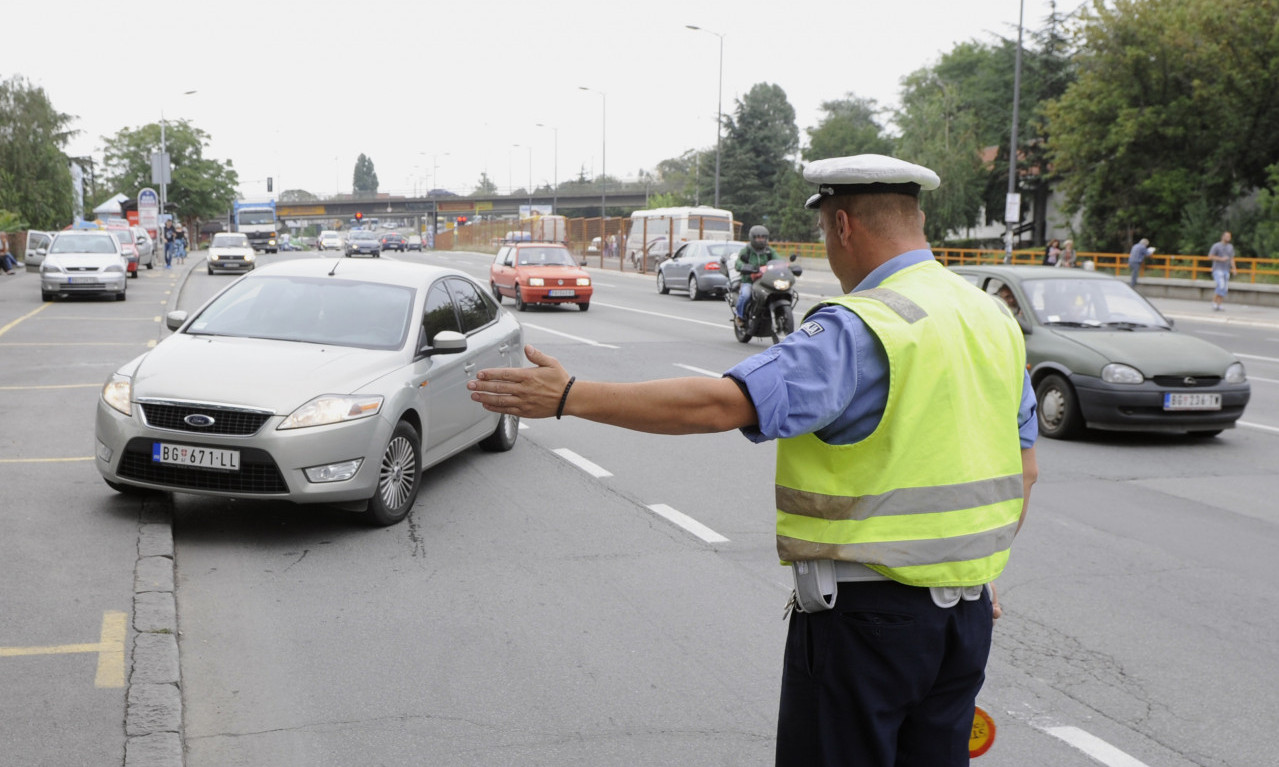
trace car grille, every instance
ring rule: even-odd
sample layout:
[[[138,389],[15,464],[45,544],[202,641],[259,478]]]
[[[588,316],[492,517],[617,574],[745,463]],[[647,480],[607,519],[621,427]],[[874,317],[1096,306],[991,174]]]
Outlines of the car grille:
[[[288,488],[280,471],[268,452],[260,449],[252,448],[240,448],[240,471],[219,471],[195,467],[164,464],[152,460],[152,441],[144,438],[136,438],[127,443],[116,472],[120,477],[169,487],[258,494],[287,494]]]
[[[140,403],[144,421],[149,427],[206,435],[248,436],[256,433],[272,415],[267,413],[205,406],[150,403]],[[214,420],[211,425],[202,427],[192,426],[184,420],[191,415],[202,415]]]
[[[1195,388],[1214,387],[1220,384],[1222,380],[1220,376],[1156,376],[1152,379],[1157,386],[1171,388]]]
[[[64,271],[77,273],[96,272],[100,271],[100,267],[92,266],[83,266],[79,267],[66,267]]]

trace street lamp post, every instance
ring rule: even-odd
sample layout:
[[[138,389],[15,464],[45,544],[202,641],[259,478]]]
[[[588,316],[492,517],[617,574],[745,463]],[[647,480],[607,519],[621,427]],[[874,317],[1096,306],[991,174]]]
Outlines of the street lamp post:
[[[1005,213],[1007,242],[1004,263],[1012,263],[1014,223],[1020,223],[1020,199],[1016,193],[1017,181],[1017,154],[1020,86],[1022,58],[1022,35],[1024,16],[1024,0],[1020,4],[1018,35],[1018,43],[1015,59],[1014,86],[1008,181]]]
[[[558,181],[557,173],[558,169],[558,126],[548,126],[541,123],[536,123],[537,127],[550,128],[553,132],[553,160],[554,164],[553,171],[553,193],[552,214],[555,214],[557,210],[557,203]]]
[[[723,47],[724,35],[695,25],[686,25],[687,29],[706,32],[716,36],[719,40],[719,82],[717,96],[717,123],[715,183],[714,206],[718,209],[720,202],[720,168],[722,121],[722,99]]]
[[[591,92],[601,96],[602,102],[602,130],[601,183],[601,227],[603,227],[605,220],[607,179],[606,170],[606,94],[602,91],[583,86],[579,86],[580,90]]]
[[[161,115],[161,129],[160,176],[160,212],[162,216],[166,213],[167,201],[167,184],[170,173],[170,165],[167,151],[166,128],[166,121],[162,104]],[[187,90],[180,95],[190,95],[196,93],[196,90]]]

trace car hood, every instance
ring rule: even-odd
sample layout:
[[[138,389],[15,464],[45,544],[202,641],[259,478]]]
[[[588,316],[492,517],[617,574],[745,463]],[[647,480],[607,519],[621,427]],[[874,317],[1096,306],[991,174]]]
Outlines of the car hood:
[[[72,268],[100,268],[114,264],[119,264],[125,257],[120,255],[95,253],[91,254],[62,253],[46,255],[45,263],[55,265],[65,269]]]
[[[224,247],[210,248],[208,252],[210,256],[224,257],[233,256],[239,256],[241,257],[254,254],[254,249],[249,245],[244,247]]]
[[[1137,368],[1147,377],[1170,375],[1220,376],[1237,359],[1225,349],[1197,337],[1175,331],[1152,330],[1121,331],[1053,328],[1050,332],[1095,352],[1109,361],[1127,364]]]
[[[171,336],[143,357],[134,372],[133,395],[135,399],[155,398],[207,402],[267,409],[283,416],[318,395],[353,393],[399,366],[403,358],[401,352],[235,337],[202,336],[180,333]]]

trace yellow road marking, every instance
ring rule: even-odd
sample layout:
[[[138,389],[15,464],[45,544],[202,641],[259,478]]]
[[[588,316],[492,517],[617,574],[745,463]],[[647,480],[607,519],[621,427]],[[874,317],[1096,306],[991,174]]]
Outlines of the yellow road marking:
[[[52,305],[53,304],[45,303],[36,309],[14,320],[0,328],[0,335],[2,335],[18,324]]]
[[[0,386],[0,390],[30,390],[53,389],[88,388],[97,388],[102,386],[102,384],[70,384],[66,385],[26,385]]]
[[[15,463],[69,462],[90,461],[95,459],[91,456],[87,457],[42,458],[0,458],[0,464]]]
[[[119,688],[124,686],[124,646],[127,633],[127,614],[120,611],[106,611],[103,615],[99,642],[94,643],[25,647],[0,647],[0,658],[26,656],[83,653],[97,653],[99,657],[95,677],[95,688]]]

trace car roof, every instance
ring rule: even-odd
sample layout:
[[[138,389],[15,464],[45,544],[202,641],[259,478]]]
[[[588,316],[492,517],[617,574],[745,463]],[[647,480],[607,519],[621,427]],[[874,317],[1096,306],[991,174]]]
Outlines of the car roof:
[[[250,275],[266,276],[270,275],[312,277],[332,274],[336,278],[377,283],[400,284],[417,286],[425,282],[444,276],[461,276],[475,283],[466,273],[454,268],[409,262],[388,260],[326,259],[295,259],[257,267]]]
[[[1028,279],[1070,279],[1115,280],[1114,276],[1104,272],[1070,268],[1066,269],[1050,266],[1039,266],[991,264],[992,265],[953,265],[949,268],[958,273],[971,273],[997,277],[1006,282],[1020,281]]]

